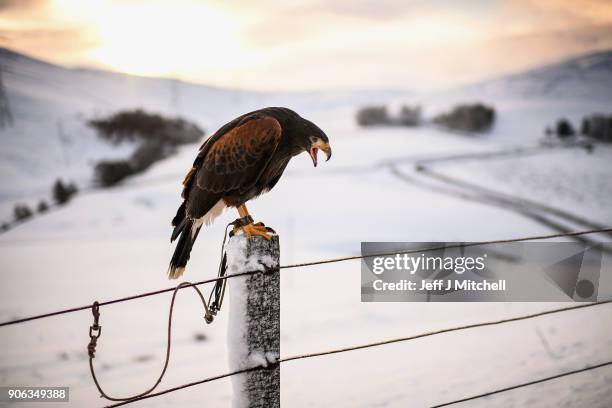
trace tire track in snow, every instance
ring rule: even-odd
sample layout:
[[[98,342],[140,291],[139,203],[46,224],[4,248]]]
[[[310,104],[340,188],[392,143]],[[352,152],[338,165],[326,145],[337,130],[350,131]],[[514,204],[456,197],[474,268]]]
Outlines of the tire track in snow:
[[[514,212],[520,215],[533,220],[554,230],[561,233],[567,233],[573,230],[567,223],[597,229],[607,228],[599,223],[554,207],[519,197],[503,193],[453,177],[432,170],[422,162],[415,162],[416,174],[427,177],[428,181],[423,180],[424,177],[415,177],[399,170],[398,166],[392,162],[385,162],[391,174],[404,181],[425,189],[441,194],[453,196],[464,200],[497,207],[506,210]],[[491,158],[491,154],[485,153],[456,156],[460,159],[468,158],[472,159]],[[596,244],[599,242],[586,237],[575,237],[573,238],[588,245]],[[509,154],[520,154],[520,149],[513,149]],[[427,162],[439,161],[442,159],[428,159]],[[495,152],[494,156],[505,155],[501,152]],[[446,157],[442,160],[452,160],[454,157]],[[533,150],[524,150],[530,154]]]

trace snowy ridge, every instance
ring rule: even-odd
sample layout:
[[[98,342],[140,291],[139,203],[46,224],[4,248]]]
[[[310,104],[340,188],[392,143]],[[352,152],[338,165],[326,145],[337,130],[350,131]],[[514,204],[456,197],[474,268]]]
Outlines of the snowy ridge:
[[[0,129],[0,177],[3,181],[0,191],[0,207],[5,200],[9,206],[17,199],[30,198],[33,203],[48,192],[52,182],[59,177],[76,181],[81,187],[91,184],[94,161],[106,158],[125,157],[131,153],[133,146],[111,146],[100,140],[87,124],[87,120],[113,113],[118,110],[139,108],[171,116],[181,116],[199,125],[208,135],[226,122],[243,113],[264,107],[276,105],[285,106],[304,112],[323,112],[328,115],[334,109],[345,109],[363,103],[379,103],[407,92],[401,91],[353,91],[282,93],[267,93],[227,89],[163,78],[148,78],[90,69],[69,69],[29,57],[5,48],[0,48],[0,69],[14,123],[12,127]]]
[[[463,91],[477,93],[490,97],[516,97],[534,99],[551,99],[558,98],[578,100],[599,101],[612,102],[612,49],[589,54],[508,76],[465,87]]]
[[[13,126],[0,129],[0,178],[11,182],[3,183],[0,195],[11,197],[40,192],[48,188],[53,180],[60,177],[76,180],[82,186],[91,182],[94,161],[104,158],[126,157],[133,147],[122,145],[118,149],[99,139],[86,122],[90,119],[112,113],[118,110],[140,108],[173,116],[180,115],[186,116],[207,130],[218,125],[219,118],[224,113],[238,114],[247,106],[257,106],[258,93],[228,90],[165,79],[145,78],[100,71],[65,68],[28,57],[6,49],[0,49],[0,63],[4,85],[14,122]]]

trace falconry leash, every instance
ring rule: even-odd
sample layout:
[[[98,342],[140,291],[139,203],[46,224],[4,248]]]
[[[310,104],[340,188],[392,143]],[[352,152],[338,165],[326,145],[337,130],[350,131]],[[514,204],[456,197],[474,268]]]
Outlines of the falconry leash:
[[[96,375],[93,360],[95,357],[97,342],[101,335],[102,331],[102,327],[100,324],[100,317],[99,302],[95,301],[92,306],[93,323],[89,329],[89,334],[90,340],[87,347],[89,359],[89,367],[92,378],[101,396],[111,401],[125,401],[144,396],[154,391],[161,382],[168,368],[171,354],[172,328],[172,321],[175,301],[178,291],[183,288],[190,286],[196,291],[202,303],[204,310],[204,319],[207,324],[213,323],[214,318],[220,310],[222,305],[226,288],[227,279],[221,279],[216,281],[207,302],[201,290],[190,282],[183,282],[176,286],[173,292],[170,304],[168,317],[165,361],[161,372],[155,383],[147,390],[139,394],[127,397],[111,397],[103,390]],[[222,278],[226,276],[227,266],[227,256],[225,250],[226,239],[228,234],[228,230],[230,226],[238,227],[253,223],[252,217],[248,214],[247,216],[237,219],[227,225],[225,231],[221,251],[221,259],[218,271],[218,278]],[[234,236],[233,232],[229,232],[230,237]]]

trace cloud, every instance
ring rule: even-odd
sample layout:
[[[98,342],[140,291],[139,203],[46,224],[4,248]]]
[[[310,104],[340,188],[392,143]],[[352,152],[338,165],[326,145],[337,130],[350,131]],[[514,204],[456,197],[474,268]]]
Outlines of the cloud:
[[[84,35],[80,30],[66,29],[23,30],[15,31],[9,31],[0,29],[0,46],[9,48],[26,53],[41,59],[58,64],[79,65],[83,64],[84,60],[82,56],[83,52],[91,48],[95,41]]]
[[[296,89],[393,87],[407,89],[424,89],[465,84],[520,71],[592,51],[612,48],[612,24],[553,30],[546,30],[517,34],[505,34],[492,37],[478,37],[472,41],[456,41],[450,46],[435,46],[417,47],[404,41],[403,37],[374,45],[378,39],[372,38],[370,43],[361,39],[362,47],[349,46],[337,40],[315,47],[286,47],[281,57],[249,70],[250,76],[255,79],[252,83],[244,82],[241,86],[271,89]]]
[[[424,21],[433,23],[439,16],[446,22],[450,21],[449,16],[464,24],[472,26],[485,26],[492,8],[500,0],[464,0],[459,8],[452,0],[381,0],[374,2],[366,0],[341,1],[307,0],[292,2],[272,2],[263,0],[253,7],[253,3],[232,2],[224,3],[224,8],[234,15],[242,15],[243,30],[242,35],[244,43],[256,47],[274,47],[324,35],[332,40],[340,33],[347,30],[366,32],[383,26],[402,24],[407,31],[412,26],[422,26]],[[446,28],[440,24],[440,32]]]
[[[362,0],[353,0],[351,1],[340,1],[336,2],[322,1],[316,1],[311,4],[311,9],[319,11],[323,10],[327,13],[347,17],[355,17],[367,20],[374,20],[378,22],[386,20],[392,20],[404,17],[407,13],[421,11],[431,7],[436,1],[432,1],[428,6],[425,1],[393,0],[380,0],[376,1]]]
[[[7,11],[17,11],[30,10],[34,8],[38,8],[44,5],[47,2],[44,0],[0,0],[0,11],[6,12]]]
[[[524,14],[533,14],[536,18],[543,17],[540,24],[557,26],[562,25],[566,27],[575,26],[580,26],[589,24],[596,25],[612,22],[612,3],[608,0],[513,0],[511,4],[515,10],[522,10]]]
[[[1,1],[0,6],[9,11],[0,14],[0,43],[60,63],[111,66],[126,72],[153,75],[174,75],[183,79],[207,81],[217,84],[265,89],[300,89],[334,87],[417,87],[451,85],[520,70],[580,53],[612,46],[612,2],[600,0],[466,0],[459,3],[452,0],[355,0],[351,1],[297,0],[282,2],[274,0],[218,2],[211,0],[182,0],[171,3],[160,0],[117,2],[46,2],[39,0]]]
[[[84,53],[95,44],[95,40],[91,32],[83,23],[70,21],[64,18],[57,6],[50,1],[44,0],[0,0],[0,46],[12,48],[55,63],[64,64],[82,63],[84,59]]]
[[[537,32],[512,36],[488,42],[488,49],[493,50],[489,54],[492,59],[511,57],[514,61],[515,66],[514,70],[530,68],[535,65],[539,65],[598,50],[612,49],[612,23],[607,24],[589,25],[556,30],[542,30]]]
[[[79,29],[34,29],[12,30],[6,30],[0,29],[0,38],[4,39],[8,46],[24,49],[31,48],[35,48],[41,51],[44,50],[49,53],[59,51],[64,53],[68,53],[81,50],[89,45],[95,44],[88,40]]]

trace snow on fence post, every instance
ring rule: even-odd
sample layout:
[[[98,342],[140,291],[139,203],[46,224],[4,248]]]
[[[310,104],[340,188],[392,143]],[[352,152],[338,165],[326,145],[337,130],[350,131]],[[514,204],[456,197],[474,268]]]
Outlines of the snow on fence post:
[[[230,370],[234,371],[261,365],[267,368],[232,376],[232,408],[280,408],[280,367],[277,363],[280,353],[280,273],[265,272],[228,279],[230,307],[228,330],[229,356]],[[269,271],[278,269],[280,253],[278,236],[274,235],[271,241],[256,235],[247,240],[243,234],[237,234],[229,239],[227,246],[227,275],[256,270]]]

